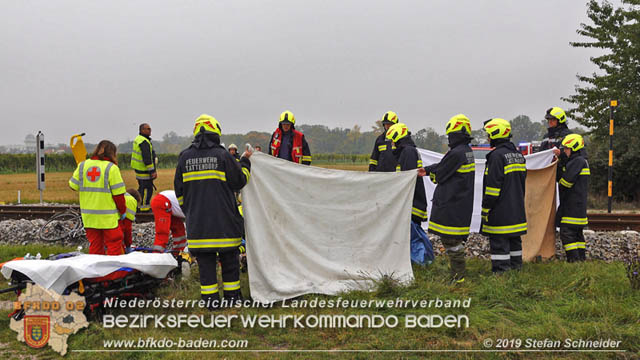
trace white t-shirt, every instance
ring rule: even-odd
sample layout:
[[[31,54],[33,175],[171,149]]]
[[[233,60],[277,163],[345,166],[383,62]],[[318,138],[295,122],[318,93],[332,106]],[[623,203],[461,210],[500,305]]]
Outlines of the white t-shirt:
[[[179,204],[174,190],[166,190],[159,193],[159,194],[164,196],[165,197],[170,200],[171,205],[171,209],[172,215],[183,219],[185,218],[185,216]]]

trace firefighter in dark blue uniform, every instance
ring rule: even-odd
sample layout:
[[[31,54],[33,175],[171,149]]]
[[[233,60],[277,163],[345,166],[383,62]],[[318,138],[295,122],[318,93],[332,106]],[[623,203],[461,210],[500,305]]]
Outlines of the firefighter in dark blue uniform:
[[[583,229],[588,223],[586,211],[587,207],[588,184],[590,173],[589,165],[583,154],[584,148],[584,139],[578,134],[568,134],[561,143],[567,159],[559,169],[558,177],[560,204],[556,216],[556,226],[560,227],[560,235],[566,254],[568,262],[582,261],[586,260],[586,247]]]
[[[406,125],[401,123],[398,123],[389,128],[386,134],[387,138],[394,143],[396,148],[395,153],[397,159],[396,172],[422,168],[422,161],[415,144],[412,139]],[[412,221],[419,224],[428,219],[426,197],[423,180],[421,177],[418,177],[414,194],[412,213]]]
[[[486,156],[487,160],[483,181],[482,220],[482,234],[489,237],[493,273],[500,273],[512,269],[520,269],[522,265],[522,245],[520,236],[527,233],[527,225],[524,198],[525,198],[526,165],[524,157],[510,140],[511,136],[511,125],[507,120],[495,118],[485,122],[484,129],[487,133],[493,150]]]
[[[217,260],[220,259],[222,271],[224,299],[231,302],[241,299],[239,272],[239,248],[243,231],[243,221],[238,209],[234,192],[243,188],[250,179],[250,160],[251,152],[246,151],[238,162],[220,143],[221,128],[216,119],[203,113],[196,121],[194,128],[195,138],[191,146],[180,153],[175,174],[174,185],[176,196],[186,217],[189,252],[195,255],[200,271],[201,295],[211,309],[220,306],[219,290],[216,271]]]
[[[395,147],[392,142],[386,138],[386,133],[391,126],[398,123],[398,115],[392,111],[388,111],[384,115],[381,121],[384,128],[384,132],[376,138],[376,139],[369,163],[369,172],[393,172],[396,170],[397,160],[393,153]]]
[[[428,220],[426,196],[423,179],[422,177],[417,177],[413,200],[411,215],[411,247],[412,251],[411,255],[412,261],[422,264],[431,263],[433,254],[432,246],[427,235],[421,227],[421,223]],[[411,134],[405,124],[399,123],[390,127],[386,134],[386,138],[394,143],[396,148],[394,151],[397,161],[396,170],[397,172],[422,168],[423,164],[420,156],[415,144],[411,138]]]
[[[428,175],[437,186],[434,192],[433,201],[429,222],[429,232],[440,236],[450,261],[450,268],[453,282],[463,283],[466,270],[464,243],[469,235],[473,206],[475,169],[475,162],[473,152],[469,144],[471,140],[471,128],[469,119],[464,114],[459,114],[452,117],[446,125],[446,133],[448,137],[450,150],[444,156],[439,163],[430,165],[418,171],[420,176]]]
[[[559,150],[554,150],[555,156],[562,156],[560,149],[562,140],[571,132],[568,127],[568,123],[566,115],[563,109],[559,107],[553,107],[548,109],[545,115],[545,118],[548,122],[548,132],[545,136],[541,144],[540,151],[555,148]]]

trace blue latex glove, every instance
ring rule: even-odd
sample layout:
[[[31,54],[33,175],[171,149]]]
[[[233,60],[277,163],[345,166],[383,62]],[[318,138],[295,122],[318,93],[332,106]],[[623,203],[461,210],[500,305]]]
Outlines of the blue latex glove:
[[[124,220],[126,217],[126,212],[122,214],[121,213],[120,220]]]

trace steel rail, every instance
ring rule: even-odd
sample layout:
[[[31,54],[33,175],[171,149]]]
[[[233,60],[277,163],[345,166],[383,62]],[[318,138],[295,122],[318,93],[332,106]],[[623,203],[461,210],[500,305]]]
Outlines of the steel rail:
[[[0,221],[14,219],[25,219],[29,220],[38,219],[47,219],[56,214],[61,213],[70,209],[74,209],[78,210],[80,206],[74,205],[0,205]],[[150,212],[139,213],[136,214],[136,223],[152,222],[154,221],[153,214]]]

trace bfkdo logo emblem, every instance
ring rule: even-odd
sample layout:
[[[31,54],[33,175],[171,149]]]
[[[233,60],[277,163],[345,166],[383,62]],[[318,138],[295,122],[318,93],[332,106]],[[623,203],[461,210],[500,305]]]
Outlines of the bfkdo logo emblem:
[[[26,343],[33,348],[39,348],[44,347],[48,343],[50,335],[50,316],[42,316],[28,315],[24,317],[24,338]]]

